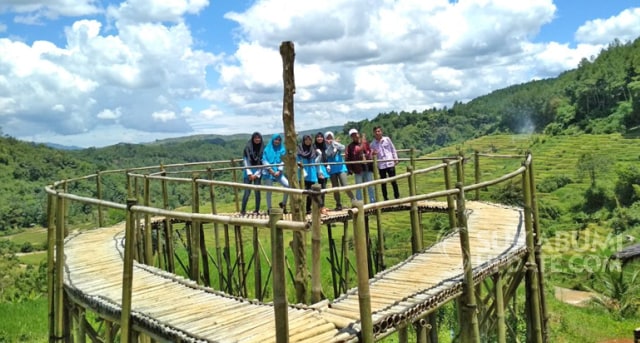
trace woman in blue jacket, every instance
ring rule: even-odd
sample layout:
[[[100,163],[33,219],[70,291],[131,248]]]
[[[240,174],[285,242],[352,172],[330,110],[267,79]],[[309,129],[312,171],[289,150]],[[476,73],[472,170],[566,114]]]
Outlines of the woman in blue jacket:
[[[325,151],[326,157],[326,161],[330,163],[327,167],[330,177],[332,187],[336,187],[347,186],[347,168],[344,162],[343,154],[345,150],[345,146],[337,141],[331,131],[325,133],[326,148]],[[339,192],[334,192],[333,194],[336,205],[335,210],[339,211],[343,209],[341,201],[341,196]],[[346,193],[350,200],[354,199],[353,191],[347,190]]]
[[[278,182],[284,187],[289,187],[289,182],[283,171],[284,170],[283,165],[282,156],[287,152],[282,141],[282,137],[280,134],[276,134],[271,137],[270,141],[266,146],[263,153],[263,164],[268,165],[263,172],[264,185],[272,186],[274,182]],[[279,203],[280,208],[284,209],[286,214],[286,206],[288,197],[288,193],[284,193],[282,202]],[[267,209],[271,210],[271,204],[272,192],[268,191],[266,193]]]
[[[308,165],[318,163],[321,157],[313,146],[313,141],[311,135],[304,135],[302,141],[297,149],[297,160],[299,165],[302,164],[302,171],[304,178],[305,189],[311,189],[312,184],[318,183],[318,165]],[[306,201],[306,213],[311,214],[311,197],[309,196]]]

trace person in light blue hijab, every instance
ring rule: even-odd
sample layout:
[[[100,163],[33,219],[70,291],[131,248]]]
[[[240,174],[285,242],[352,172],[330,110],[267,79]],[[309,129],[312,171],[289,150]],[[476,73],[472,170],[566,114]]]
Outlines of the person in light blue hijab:
[[[287,178],[284,174],[284,170],[282,158],[286,152],[282,140],[282,136],[279,134],[274,134],[264,150],[262,159],[263,165],[267,166],[263,173],[264,185],[268,186],[272,186],[274,182],[278,182],[284,187],[289,187],[289,182]],[[283,209],[286,214],[286,206],[288,197],[288,193],[284,193],[282,202],[278,204]],[[272,192],[267,190],[266,195],[267,207],[269,211],[271,208]]]

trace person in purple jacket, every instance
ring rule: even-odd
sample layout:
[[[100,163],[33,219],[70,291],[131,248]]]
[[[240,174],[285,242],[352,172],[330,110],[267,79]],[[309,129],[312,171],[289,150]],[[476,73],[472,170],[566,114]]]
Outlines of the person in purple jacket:
[[[395,167],[398,162],[398,158],[396,149],[391,139],[387,136],[383,136],[383,132],[380,126],[375,126],[373,130],[374,135],[374,139],[370,146],[372,150],[373,154],[377,155],[378,165],[377,165],[381,179],[388,177],[394,177],[396,174]],[[399,191],[397,182],[395,180],[391,182],[393,189],[395,199],[399,199]],[[382,193],[384,200],[388,200],[386,183],[382,183],[381,186]]]

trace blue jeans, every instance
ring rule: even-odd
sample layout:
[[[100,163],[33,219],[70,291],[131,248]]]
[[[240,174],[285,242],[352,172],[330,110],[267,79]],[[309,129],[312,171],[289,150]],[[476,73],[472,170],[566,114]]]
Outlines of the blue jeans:
[[[251,189],[245,189],[242,200],[241,213],[245,213],[246,211],[247,204],[251,191]],[[255,211],[259,213],[261,199],[261,195],[259,191],[255,191]],[[244,180],[243,180],[245,184],[249,184],[260,185],[261,183],[261,178],[256,178],[255,180],[251,181],[250,181],[248,177],[244,177]]]
[[[288,188],[289,187],[289,183],[287,178],[282,174],[274,180],[270,175],[265,176],[264,181],[264,185],[268,186],[272,186],[275,182],[279,183],[284,187]],[[271,206],[272,192],[268,191],[267,190],[266,195],[267,208],[269,211],[272,207]],[[288,197],[288,193],[284,193],[282,202],[286,208],[286,206]]]
[[[358,184],[366,182],[373,181],[373,172],[369,171],[363,171],[359,174],[354,174],[355,179],[355,183]],[[370,204],[375,202],[375,191],[373,186],[367,186],[367,191]],[[357,188],[356,193],[356,199],[361,200],[363,199],[362,194],[362,190]]]

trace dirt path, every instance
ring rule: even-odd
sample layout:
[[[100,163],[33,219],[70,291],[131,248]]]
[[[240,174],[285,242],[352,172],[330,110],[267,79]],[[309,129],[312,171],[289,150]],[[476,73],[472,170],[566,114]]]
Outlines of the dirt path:
[[[591,292],[573,290],[556,286],[554,289],[554,294],[556,299],[575,306],[582,307],[586,306],[590,300],[596,296],[596,294]]]

